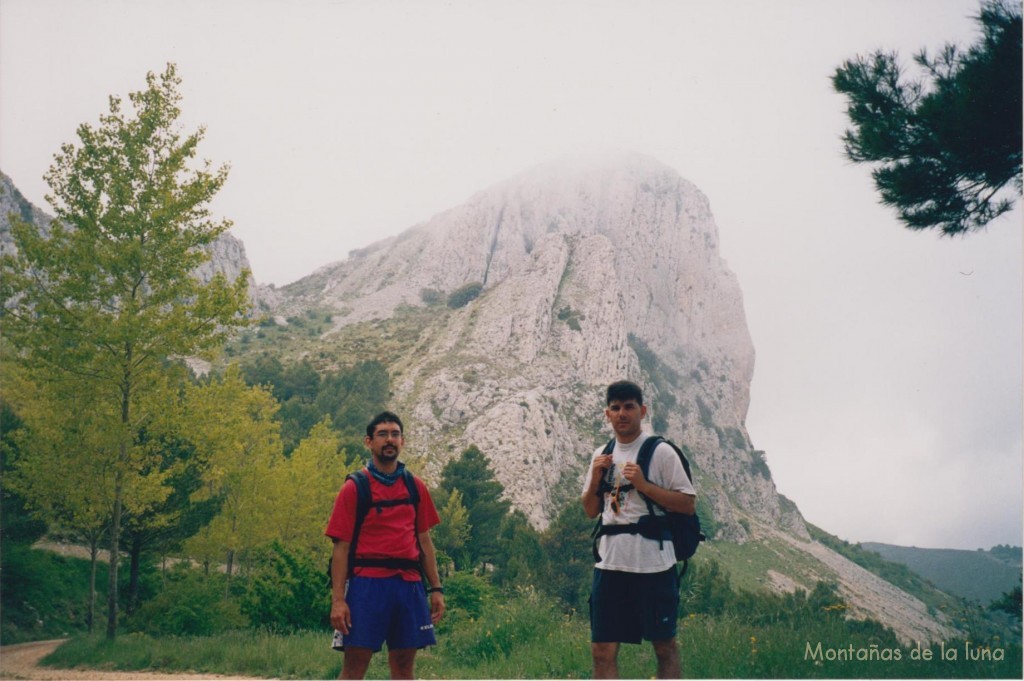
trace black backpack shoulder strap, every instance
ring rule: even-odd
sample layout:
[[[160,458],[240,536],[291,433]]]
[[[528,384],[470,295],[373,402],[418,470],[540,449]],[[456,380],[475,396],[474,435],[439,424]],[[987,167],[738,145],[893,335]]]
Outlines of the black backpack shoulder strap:
[[[669,445],[675,452],[681,462],[687,477],[692,483],[692,474],[688,460],[682,451],[675,443],[660,436],[653,436],[644,442],[638,455],[637,463],[640,465],[645,477],[648,477],[648,471],[656,446],[661,443]]]
[[[639,452],[637,456],[637,465],[640,466],[645,478],[649,479],[649,470],[654,451],[660,442],[667,442],[663,437],[655,435],[647,438],[642,444]]]
[[[357,493],[357,501],[353,535],[350,543],[348,564],[350,573],[353,569],[356,552],[356,548],[363,523],[372,503],[372,497],[368,475],[363,468],[346,476],[346,480],[352,480],[356,487]]]

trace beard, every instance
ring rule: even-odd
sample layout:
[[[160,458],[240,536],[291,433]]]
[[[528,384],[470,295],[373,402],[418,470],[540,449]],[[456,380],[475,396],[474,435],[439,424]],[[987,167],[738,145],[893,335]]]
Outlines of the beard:
[[[399,455],[399,451],[397,447],[390,446],[386,446],[381,449],[379,457],[383,460],[388,462],[393,461],[397,459]]]

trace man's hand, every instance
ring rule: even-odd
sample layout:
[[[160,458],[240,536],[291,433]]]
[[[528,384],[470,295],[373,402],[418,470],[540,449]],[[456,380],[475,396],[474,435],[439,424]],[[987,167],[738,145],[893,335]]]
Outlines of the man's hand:
[[[641,467],[634,462],[627,462],[623,468],[623,476],[638,492],[645,493],[648,482],[644,475]]]
[[[607,471],[612,465],[612,454],[603,454],[594,458],[591,473],[591,485],[596,489],[600,484],[601,480],[605,475]]]
[[[623,477],[631,483],[638,493],[642,494],[665,509],[670,511],[692,515],[696,512],[696,496],[663,488],[647,480],[643,474],[641,467],[635,463],[627,463],[623,468]]]
[[[432,623],[436,625],[441,619],[446,609],[446,606],[443,593],[436,591],[430,593],[429,603],[430,601],[431,617]]]
[[[351,624],[351,615],[349,607],[346,601],[342,600],[333,602],[331,610],[330,619],[332,627],[346,635],[350,634]]]

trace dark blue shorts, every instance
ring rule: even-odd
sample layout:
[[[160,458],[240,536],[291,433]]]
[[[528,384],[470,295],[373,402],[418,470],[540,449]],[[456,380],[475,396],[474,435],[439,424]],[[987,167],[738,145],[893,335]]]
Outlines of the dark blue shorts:
[[[342,646],[366,648],[378,652],[386,641],[389,650],[408,649],[418,649],[437,644],[430,611],[422,581],[410,582],[398,577],[384,578],[356,577],[349,578],[345,599],[350,608],[352,623],[349,634],[342,637]]]
[[[643,640],[660,641],[672,639],[677,634],[677,616],[679,604],[679,581],[675,567],[660,573],[634,573],[595,569],[590,600],[591,641],[597,643],[612,642],[639,643]]]

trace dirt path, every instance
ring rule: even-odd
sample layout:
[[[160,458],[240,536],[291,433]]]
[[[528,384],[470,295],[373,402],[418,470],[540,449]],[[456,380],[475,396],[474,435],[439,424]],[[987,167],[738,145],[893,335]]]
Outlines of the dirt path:
[[[38,666],[38,661],[57,648],[64,640],[41,641],[0,647],[0,679],[21,680],[108,681],[132,681],[136,680],[167,681],[178,679],[185,681],[196,681],[204,679],[251,681],[250,677],[173,673],[145,672],[125,672],[82,669],[59,669]]]

